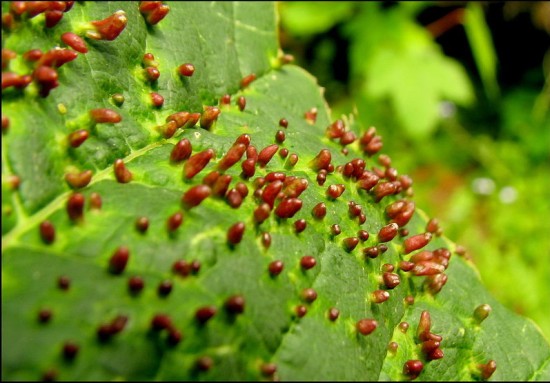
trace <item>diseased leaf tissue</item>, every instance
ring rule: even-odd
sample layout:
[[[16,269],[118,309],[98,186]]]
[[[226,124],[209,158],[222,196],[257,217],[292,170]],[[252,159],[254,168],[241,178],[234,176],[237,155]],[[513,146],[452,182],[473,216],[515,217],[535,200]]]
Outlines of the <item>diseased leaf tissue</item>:
[[[414,205],[413,180],[395,169],[377,128],[358,126],[353,116],[332,121],[317,82],[278,49],[275,4],[247,2],[13,2],[2,2],[2,375],[5,380],[434,380],[548,379],[550,348],[533,324],[507,311],[485,291],[462,248],[447,240],[437,219],[428,217]]]

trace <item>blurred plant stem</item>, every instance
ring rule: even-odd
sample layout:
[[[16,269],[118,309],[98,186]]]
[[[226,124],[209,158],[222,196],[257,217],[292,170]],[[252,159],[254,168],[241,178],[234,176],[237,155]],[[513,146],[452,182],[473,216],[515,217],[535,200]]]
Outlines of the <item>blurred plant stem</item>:
[[[550,104],[550,75],[547,74],[544,86],[540,94],[538,95],[533,104],[532,114],[535,121],[542,123],[549,116]],[[550,61],[550,49],[544,59]]]

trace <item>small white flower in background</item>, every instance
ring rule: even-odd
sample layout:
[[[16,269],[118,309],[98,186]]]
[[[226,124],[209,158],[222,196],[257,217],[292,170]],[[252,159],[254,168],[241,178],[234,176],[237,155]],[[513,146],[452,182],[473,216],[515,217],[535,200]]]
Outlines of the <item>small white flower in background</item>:
[[[456,107],[454,103],[449,101],[442,101],[439,105],[439,113],[440,117],[445,119],[448,118],[454,117],[454,116],[456,112]]]
[[[516,201],[518,196],[518,193],[516,189],[512,186],[506,186],[501,189],[499,193],[499,197],[500,201],[504,204],[510,204]]]
[[[484,195],[490,195],[494,192],[495,188],[495,183],[492,179],[484,177],[478,177],[480,178],[475,178],[472,182],[472,189],[475,194]]]

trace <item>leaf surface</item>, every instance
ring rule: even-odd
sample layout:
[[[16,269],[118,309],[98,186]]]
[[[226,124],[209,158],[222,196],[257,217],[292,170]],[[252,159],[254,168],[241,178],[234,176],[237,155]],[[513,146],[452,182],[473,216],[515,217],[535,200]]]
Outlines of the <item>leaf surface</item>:
[[[23,90],[3,89],[2,113],[10,117],[10,128],[2,137],[3,225],[2,254],[2,377],[8,380],[38,380],[53,370],[59,380],[265,380],[264,364],[274,363],[280,380],[404,380],[403,363],[410,359],[424,359],[425,367],[420,378],[430,380],[477,379],[476,365],[494,359],[498,367],[492,378],[546,379],[550,348],[536,328],[524,318],[515,317],[487,294],[470,262],[454,254],[446,271],[448,282],[438,295],[425,288],[425,279],[398,270],[398,262],[411,258],[402,251],[404,238],[398,235],[377,258],[364,257],[363,248],[380,244],[376,233],[390,221],[383,211],[390,203],[409,196],[393,194],[378,201],[338,169],[328,174],[322,186],[311,166],[321,149],[330,149],[335,168],[359,157],[366,162],[366,168],[380,167],[376,157],[363,153],[357,139],[347,146],[325,136],[330,111],[314,78],[294,65],[283,65],[277,42],[275,6],[269,3],[170,3],[170,14],[156,26],[147,26],[135,2],[101,3],[76,3],[55,28],[44,28],[42,18],[22,19],[3,39],[3,46],[19,53],[8,65],[20,75],[31,71],[20,55],[36,47],[45,51],[60,44],[60,34],[70,29],[84,35],[89,21],[105,18],[121,8],[129,19],[126,29],[113,41],[86,40],[90,51],[58,69],[60,85],[46,97],[39,97],[35,83]],[[217,167],[239,136],[248,134],[258,153],[273,144],[289,151],[286,157],[276,152],[264,168],[256,164],[254,177],[243,178],[241,165],[246,155],[222,173],[231,176],[230,189],[242,181],[249,191],[239,208],[232,207],[225,196],[210,196],[192,208],[183,204],[181,197]],[[260,178],[276,171],[307,180],[308,186],[299,197],[303,205],[291,218],[278,217],[273,211],[263,223],[256,223],[253,213],[262,200],[254,193]],[[224,94],[231,95],[231,105],[219,105],[221,114],[209,130],[196,126],[180,129],[170,138],[163,137],[158,127],[166,123],[166,117],[177,112],[204,113],[204,107],[217,105]],[[175,144],[184,137],[191,143],[193,155],[211,148],[215,154],[209,164],[190,180],[182,175],[188,160],[175,164],[168,161]],[[422,310],[431,312],[433,332],[442,336],[443,360],[426,361],[415,331]],[[92,170],[92,182],[78,191],[85,196],[83,219],[75,221],[68,216],[66,203],[75,192],[64,180],[65,173]],[[90,109],[110,108],[123,116],[120,123],[90,123]],[[111,257],[121,245],[129,248],[129,262],[119,275],[109,271]],[[143,54],[153,53],[161,75],[155,82],[144,79]],[[120,316],[127,317],[123,330],[102,341],[97,330]],[[402,281],[393,289],[386,288],[381,279],[383,264],[393,264]],[[419,209],[407,226],[411,236],[425,231],[427,218]],[[122,159],[133,177],[129,183],[117,182],[113,169],[115,159]],[[78,148],[68,147],[67,135],[78,129],[89,129],[90,137]],[[482,303],[490,303],[493,312],[480,326],[473,323],[473,310]],[[355,323],[364,318],[376,319],[379,327],[367,337],[358,333]],[[184,276],[173,271],[175,261],[199,262],[201,267]],[[55,226],[55,241],[45,244],[38,228],[46,219]],[[228,244],[228,230],[239,221],[246,225],[241,242]],[[244,313],[236,314],[226,308],[226,301],[236,294],[245,298]],[[360,229],[371,234],[353,250],[346,251],[343,239],[357,236]],[[160,332],[151,328],[154,316],[169,315],[173,326]],[[453,253],[456,246],[442,236],[436,236],[425,249],[447,248]],[[203,325],[196,318],[197,309],[213,305],[216,314]],[[349,201],[360,204],[366,220],[362,223],[350,214]],[[196,72],[190,77],[179,76],[176,68],[183,63],[193,63]],[[129,292],[130,277],[140,276],[145,286],[138,294]],[[327,198],[328,185],[344,184],[345,190],[339,198]],[[373,303],[372,291],[389,290],[390,298],[384,303]],[[169,231],[168,220],[174,213],[182,213],[183,221],[177,229]],[[359,136],[365,131],[350,117],[345,119],[346,128]],[[313,218],[312,209],[321,201],[327,205],[325,218]],[[158,92],[166,100],[161,108],[151,106],[150,92]],[[270,275],[269,264],[277,259],[285,264],[278,276]],[[79,346],[73,360],[62,351],[68,341]],[[149,225],[145,233],[135,229],[138,217],[148,217]],[[305,270],[300,261],[306,255],[315,257],[316,266]],[[253,72],[257,79],[241,90],[240,80]],[[181,331],[181,342],[172,345],[168,339],[173,330]],[[302,295],[305,289],[314,288],[318,298],[311,302]],[[47,308],[52,314],[50,321],[39,321],[39,313]],[[68,277],[71,285],[66,290],[59,288],[59,277]],[[327,318],[330,307],[339,309],[339,317],[332,321]],[[101,208],[91,206],[93,192],[101,196]],[[296,233],[295,220],[305,219],[306,229]],[[396,354],[386,352],[390,341],[400,344]],[[124,94],[124,104],[116,106],[111,95]],[[169,280],[172,289],[164,295],[158,288]],[[407,334],[398,329],[402,321],[411,323]],[[243,111],[236,105],[240,95],[247,100]],[[271,235],[270,247],[261,242],[265,232]],[[298,305],[308,310],[303,318],[297,315]],[[294,167],[288,162],[292,153],[299,156]],[[342,228],[338,236],[330,230],[336,223]],[[13,175],[20,177],[19,188],[13,188]],[[414,296],[414,305],[404,303],[407,296]],[[288,128],[280,127],[281,118],[288,119]],[[275,212],[282,200],[274,201]]]

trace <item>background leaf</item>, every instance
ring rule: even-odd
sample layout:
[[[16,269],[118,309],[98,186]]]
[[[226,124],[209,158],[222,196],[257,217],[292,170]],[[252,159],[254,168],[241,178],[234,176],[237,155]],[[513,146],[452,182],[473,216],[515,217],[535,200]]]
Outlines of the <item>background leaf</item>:
[[[363,93],[371,103],[380,100],[389,99],[407,136],[419,140],[433,133],[441,117],[440,104],[444,101],[451,101],[464,106],[471,104],[474,99],[473,91],[465,72],[455,61],[443,55],[428,33],[411,19],[411,15],[419,11],[418,7],[409,7],[404,10],[392,8],[384,9],[375,3],[365,3],[358,14],[345,26],[346,34],[351,37],[350,59],[352,71],[364,80],[360,86]]]

